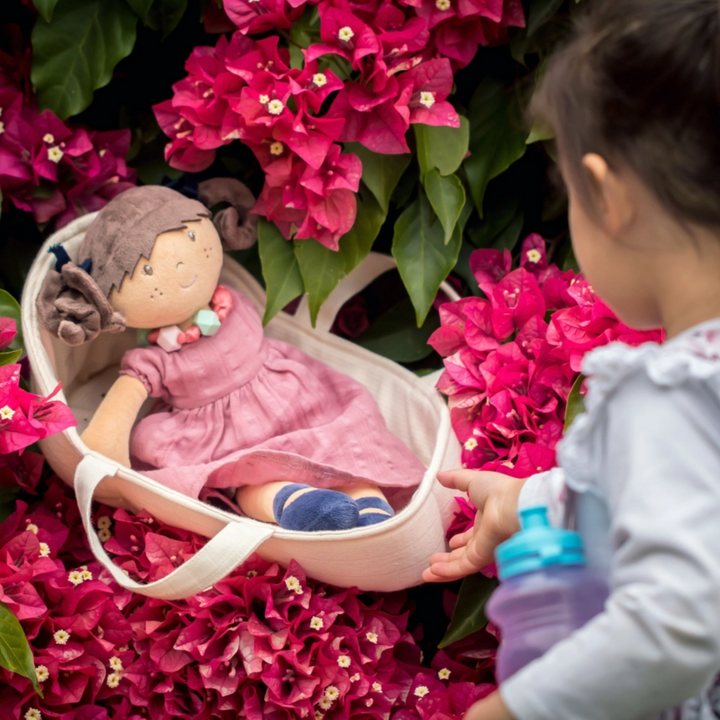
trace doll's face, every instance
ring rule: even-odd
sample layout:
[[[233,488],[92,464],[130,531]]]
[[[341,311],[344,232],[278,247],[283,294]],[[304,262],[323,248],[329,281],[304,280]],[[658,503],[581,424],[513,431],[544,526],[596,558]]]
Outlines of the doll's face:
[[[203,218],[197,221],[186,222],[187,228],[163,233],[157,237],[150,258],[140,258],[132,274],[125,277],[119,291],[114,288],[108,298],[114,309],[123,313],[130,328],[155,328],[182,323],[193,317],[196,312],[209,304],[217,285],[223,261],[223,254],[220,239],[210,219]]]

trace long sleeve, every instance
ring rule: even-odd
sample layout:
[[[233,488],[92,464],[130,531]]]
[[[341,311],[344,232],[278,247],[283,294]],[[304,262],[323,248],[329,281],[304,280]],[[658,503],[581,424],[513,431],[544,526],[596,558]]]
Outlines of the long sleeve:
[[[536,474],[527,479],[521,491],[518,504],[519,508],[523,508],[538,505],[544,505],[548,508],[550,521],[553,526],[561,526],[564,516],[566,499],[565,474],[562,468],[557,467],[552,470]]]
[[[664,709],[674,707],[706,688],[720,668],[720,405],[717,392],[702,380],[689,380],[668,388],[653,383],[643,371],[626,380],[602,410],[596,432],[593,464],[611,512],[612,592],[603,613],[507,681],[499,691],[516,720],[631,720],[653,718]]]

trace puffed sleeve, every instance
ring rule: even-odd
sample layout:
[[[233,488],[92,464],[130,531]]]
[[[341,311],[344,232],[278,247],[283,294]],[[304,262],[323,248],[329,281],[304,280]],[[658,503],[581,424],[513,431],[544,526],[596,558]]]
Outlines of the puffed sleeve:
[[[551,524],[558,527],[562,525],[565,513],[566,495],[565,474],[562,468],[556,467],[549,471],[536,474],[527,479],[520,493],[518,504],[519,508],[543,505],[547,507]]]
[[[129,376],[141,381],[150,397],[165,397],[167,393],[163,381],[167,353],[158,347],[132,349],[126,352],[122,359],[119,374]]]
[[[599,479],[611,511],[612,566],[610,575],[612,591],[603,613],[504,683],[499,692],[516,720],[632,720],[654,717],[664,709],[676,707],[708,686],[720,668],[720,405],[717,392],[709,381],[691,379],[667,388],[656,384],[641,370],[616,389],[595,426]]]

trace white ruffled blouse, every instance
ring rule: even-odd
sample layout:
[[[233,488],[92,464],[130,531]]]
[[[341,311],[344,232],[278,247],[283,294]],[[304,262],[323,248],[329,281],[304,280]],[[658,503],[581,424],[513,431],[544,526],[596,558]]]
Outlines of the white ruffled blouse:
[[[710,720],[720,717],[720,689],[713,683],[720,670],[720,323],[720,318],[695,327],[663,345],[648,343],[634,349],[616,342],[587,355],[582,370],[588,377],[586,412],[577,418],[558,448],[559,468],[529,478],[521,494],[520,505],[548,504],[554,524],[572,524],[583,536],[590,566],[608,576],[612,591],[603,613],[510,679],[501,688],[502,697],[517,720],[648,720],[659,717],[677,720]]]

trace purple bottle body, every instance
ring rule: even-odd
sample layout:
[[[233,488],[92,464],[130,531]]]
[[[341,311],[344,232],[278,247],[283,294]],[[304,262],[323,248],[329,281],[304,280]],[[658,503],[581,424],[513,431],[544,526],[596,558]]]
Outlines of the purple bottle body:
[[[496,680],[502,683],[526,665],[540,657],[553,646],[570,635],[602,611],[608,594],[608,587],[604,579],[583,565],[551,565],[538,570],[534,570],[509,577],[503,581],[490,599],[486,608],[487,616],[500,628],[502,641],[498,651],[496,667]]]

